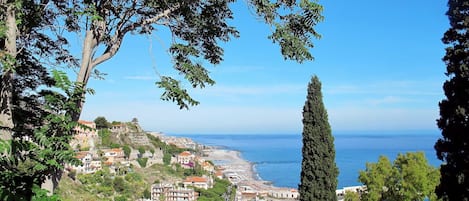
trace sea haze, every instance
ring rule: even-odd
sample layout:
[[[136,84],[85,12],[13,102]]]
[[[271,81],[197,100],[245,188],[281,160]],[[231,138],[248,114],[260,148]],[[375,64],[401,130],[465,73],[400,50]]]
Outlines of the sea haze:
[[[182,136],[191,138],[195,141],[202,144],[225,147],[232,150],[237,150],[242,153],[242,157],[255,164],[254,169],[263,180],[271,181],[276,186],[297,188],[300,180],[302,139],[301,134],[295,134],[245,135],[230,134],[216,135],[188,135],[178,134],[177,136]],[[366,132],[368,133],[355,133],[339,134],[335,135],[336,161],[339,168],[338,189],[347,186],[361,185],[358,181],[358,177],[359,171],[365,169],[366,162],[377,162],[379,155],[384,155],[393,160],[400,153],[422,151],[426,154],[427,159],[431,165],[438,166],[442,163],[437,159],[433,146],[439,136],[435,134],[427,134],[423,133],[419,134],[383,134]]]

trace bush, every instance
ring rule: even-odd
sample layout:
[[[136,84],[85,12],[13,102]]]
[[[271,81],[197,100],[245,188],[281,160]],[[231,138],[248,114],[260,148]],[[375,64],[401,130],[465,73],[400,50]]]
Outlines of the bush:
[[[138,158],[137,161],[142,168],[145,168],[147,164],[148,158]]]
[[[121,177],[116,177],[113,182],[113,187],[116,192],[122,192],[126,189],[126,185],[124,179]]]

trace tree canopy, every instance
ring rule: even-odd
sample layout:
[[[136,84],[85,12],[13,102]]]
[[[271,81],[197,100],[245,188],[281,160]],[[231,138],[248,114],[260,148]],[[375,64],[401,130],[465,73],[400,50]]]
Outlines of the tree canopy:
[[[211,64],[219,64],[223,59],[223,50],[220,46],[220,42],[226,42],[240,35],[235,27],[229,25],[228,20],[233,19],[233,12],[229,6],[235,0],[159,0],[155,1],[137,0],[130,1],[124,0],[100,1],[54,1],[55,10],[61,11],[61,15],[66,17],[64,25],[68,31],[78,33],[84,36],[81,60],[79,66],[80,70],[76,81],[80,83],[85,87],[92,72],[98,72],[96,66],[111,58],[117,53],[123,42],[126,35],[130,33],[150,34],[161,29],[170,30],[172,38],[168,49],[173,61],[173,68],[182,75],[194,88],[198,87],[202,88],[215,83],[210,77],[201,59]],[[321,37],[313,27],[322,20],[322,7],[315,1],[304,0],[293,1],[248,0],[248,5],[260,19],[272,27],[273,32],[268,38],[279,45],[284,58],[300,62],[313,59],[309,49],[313,47],[313,39]],[[190,97],[186,89],[182,89],[181,82],[172,77],[161,75],[156,85],[165,90],[160,99],[176,102],[180,108],[187,108],[192,105],[196,105],[199,103]]]
[[[337,184],[338,169],[335,162],[335,155],[334,140],[328,120],[327,112],[323,104],[321,88],[321,84],[317,76],[313,76],[308,86],[308,92],[303,111],[303,138],[302,157],[301,182],[299,186],[300,201],[323,200],[337,200],[336,192]]]
[[[124,0],[68,1],[64,0],[42,1],[20,0],[0,0],[0,92],[0,151],[3,155],[0,161],[2,196],[6,193],[32,195],[32,185],[39,185],[47,178],[59,176],[64,163],[76,161],[68,144],[73,134],[73,130],[80,116],[86,93],[94,93],[86,86],[91,75],[102,76],[96,67],[116,55],[128,34],[150,34],[166,28],[171,34],[170,45],[168,49],[173,61],[173,68],[183,76],[191,86],[200,88],[216,83],[209,76],[204,63],[219,64],[223,59],[223,50],[220,44],[239,36],[238,30],[227,22],[234,17],[230,5],[235,0],[158,0],[154,1],[140,0]],[[315,1],[303,0],[294,1],[250,0],[246,2],[254,14],[271,27],[272,33],[268,38],[274,43],[279,44],[281,54],[284,58],[302,62],[313,59],[309,49],[313,47],[313,40],[321,37],[314,28],[316,24],[322,20],[322,6]],[[198,104],[182,86],[181,81],[169,76],[161,75],[155,84],[164,90],[161,99],[175,102],[181,109]],[[70,40],[76,40],[77,36],[83,36],[80,58],[74,57],[71,53]],[[51,75],[52,70],[62,67],[70,67],[78,72],[75,82],[71,82],[65,73],[56,71]],[[35,181],[27,185],[17,181]],[[18,171],[22,168],[31,172]],[[26,180],[25,175],[33,177]],[[18,187],[25,191],[18,191]]]
[[[96,128],[99,129],[109,128],[110,126],[110,124],[105,117],[101,116],[97,117],[94,121],[95,125],[96,123]]]
[[[393,164],[386,156],[380,156],[377,163],[366,163],[366,169],[360,172],[359,181],[366,185],[366,192],[362,194],[361,199],[365,201],[372,201],[387,200],[391,201],[410,200],[418,200],[422,201],[426,199],[436,200],[436,195],[434,192],[435,187],[438,183],[439,177],[438,170],[429,164],[423,152],[410,152],[405,154],[399,154]]]
[[[440,117],[437,121],[438,126],[442,132],[442,137],[436,142],[435,147],[438,158],[444,162],[441,166],[441,181],[436,191],[439,197],[445,200],[469,200],[469,133],[469,2],[462,0],[449,0],[447,15],[450,23],[450,27],[445,33],[442,40],[446,46],[446,54],[443,59],[446,65],[446,75],[448,77],[443,86],[444,91],[446,98],[439,103],[440,113]]]

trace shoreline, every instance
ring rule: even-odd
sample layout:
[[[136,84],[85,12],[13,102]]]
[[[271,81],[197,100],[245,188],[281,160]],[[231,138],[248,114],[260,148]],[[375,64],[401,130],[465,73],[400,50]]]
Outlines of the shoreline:
[[[205,161],[212,161],[216,169],[215,175],[218,177],[228,179],[230,183],[236,186],[236,200],[251,200],[263,197],[268,197],[270,201],[288,201],[297,200],[299,194],[297,188],[285,187],[277,187],[273,185],[273,182],[262,179],[256,170],[255,163],[249,161],[242,157],[242,152],[238,150],[233,150],[226,146],[208,145],[194,141],[193,139],[187,136],[170,136],[162,133],[158,133],[157,136],[166,143],[172,143],[177,146],[189,148],[198,149],[203,152],[200,158]]]
[[[232,183],[239,186],[243,186],[246,190],[267,192],[268,191],[283,189],[284,190],[298,190],[290,187],[278,187],[273,185],[273,182],[262,179],[257,171],[256,171],[254,163],[247,160],[242,157],[242,152],[235,150],[231,150],[226,147],[215,146],[211,146],[203,145],[208,148],[204,150],[204,154],[203,159],[212,161],[216,167],[221,167],[223,175],[229,179]]]

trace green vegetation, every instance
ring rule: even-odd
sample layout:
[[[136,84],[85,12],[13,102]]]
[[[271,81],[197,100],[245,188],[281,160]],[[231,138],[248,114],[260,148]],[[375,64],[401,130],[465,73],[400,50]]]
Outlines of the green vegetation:
[[[99,129],[106,129],[110,128],[110,124],[106,119],[105,117],[101,116],[97,117],[94,121],[95,125],[96,123],[96,128]]]
[[[359,193],[350,191],[346,191],[348,192],[345,192],[344,199],[344,201],[360,201],[360,197]]]
[[[69,201],[82,200],[108,200],[108,201],[120,199],[133,200],[141,198],[145,189],[149,188],[149,183],[143,179],[138,173],[130,173],[124,176],[117,176],[110,173],[108,169],[104,169],[92,174],[81,174],[77,175],[77,179],[80,183],[74,181],[67,177],[62,179],[60,187],[57,192],[64,201],[71,200]]]
[[[15,103],[13,120],[15,123],[14,136],[6,136],[2,134],[4,138],[0,138],[0,153],[2,153],[0,160],[0,200],[31,200],[33,197],[38,199],[43,196],[43,191],[35,190],[35,187],[40,186],[46,180],[46,176],[50,176],[54,179],[58,178],[58,174],[63,167],[63,163],[79,164],[79,161],[74,157],[74,153],[69,144],[73,134],[75,133],[73,129],[78,124],[70,120],[70,116],[66,113],[77,108],[74,103],[76,100],[70,92],[74,89],[74,84],[67,79],[65,73],[56,71],[52,72],[52,79],[46,74],[35,74],[43,71],[31,72],[37,70],[35,66],[16,69],[17,78],[32,79],[37,80],[30,83],[15,83],[14,85],[19,93],[14,95],[13,99]],[[41,85],[44,78],[55,84],[56,90],[54,91],[46,86]],[[37,95],[31,96],[27,94],[38,93]],[[23,105],[28,105],[28,107],[20,107]],[[26,136],[29,140],[23,140]],[[4,132],[7,130],[1,130],[0,132]],[[2,140],[7,138],[11,138],[8,140]]]
[[[334,140],[328,120],[327,112],[322,101],[321,84],[317,76],[313,76],[308,86],[307,100],[306,100],[303,111],[303,141],[302,156],[303,154],[301,177],[301,182],[299,186],[300,200],[304,201],[317,200],[337,200],[336,194],[338,170],[335,163],[335,157]]]
[[[130,155],[131,151],[131,148],[129,146],[125,145],[123,147],[123,151],[126,158],[128,159]]]
[[[147,164],[148,158],[137,158],[137,162],[139,163],[140,167],[145,168]]]
[[[69,145],[72,134],[83,108],[86,94],[94,92],[86,87],[90,77],[95,76],[99,78],[103,75],[96,67],[116,55],[122,44],[125,36],[131,33],[150,34],[157,31],[154,26],[163,26],[172,33],[168,49],[176,71],[182,74],[189,84],[187,85],[169,76],[161,76],[156,85],[164,90],[161,99],[176,102],[181,109],[198,104],[182,86],[201,88],[216,83],[209,76],[208,71],[202,64],[219,64],[223,59],[223,49],[220,44],[240,35],[235,27],[229,25],[229,21],[234,17],[230,5],[233,1],[165,1],[57,1],[51,1],[45,6],[42,1],[29,1],[14,0],[0,2],[0,51],[1,80],[0,115],[1,125],[0,152],[7,156],[0,158],[0,195],[28,199],[33,196],[32,186],[42,184],[47,175],[58,180],[64,163],[78,164]],[[279,44],[283,58],[301,62],[314,59],[309,50],[313,46],[313,39],[321,38],[314,28],[317,23],[322,20],[322,7],[314,1],[248,1],[256,16],[271,27],[272,33],[268,38],[274,42]],[[75,58],[71,53],[77,47],[71,47],[69,41],[82,34],[81,58]],[[70,82],[65,73],[51,70],[60,67],[70,67],[78,70],[76,82]],[[102,146],[117,147],[118,143],[113,142],[105,131],[101,133]],[[174,154],[172,146],[165,149],[165,154]],[[105,129],[103,124],[98,127]],[[53,72],[51,77],[47,72]]]
[[[469,153],[468,149],[469,145],[469,39],[468,35],[469,31],[469,5],[468,1],[456,0],[449,0],[448,3],[449,8],[446,14],[450,22],[450,27],[445,33],[442,40],[446,46],[446,54],[443,59],[447,66],[445,75],[450,79],[444,83],[443,87],[446,98],[441,101],[439,105],[440,111],[440,117],[437,121],[438,126],[442,132],[442,137],[436,142],[435,147],[438,158],[443,161],[440,169],[441,173],[441,181],[436,190],[439,198],[450,201],[469,200]]]
[[[399,154],[392,165],[387,157],[383,156],[380,157],[377,163],[366,163],[366,170],[360,172],[359,180],[368,187],[366,193],[362,194],[362,200],[366,201],[387,200],[423,200],[427,198],[431,201],[437,200],[434,190],[439,181],[439,175],[437,169],[428,164],[428,162],[423,152],[417,152],[413,153]]]
[[[163,142],[158,138],[150,134],[147,134],[147,136],[150,142],[155,148],[161,148],[159,149],[163,150],[163,161],[165,165],[169,165],[171,161],[171,157],[174,155],[176,155],[184,151],[193,151],[191,152],[195,151],[190,149],[185,149],[179,148],[176,146],[172,144],[169,145]]]
[[[216,201],[225,200],[224,197],[228,196],[228,191],[232,189],[230,184],[228,180],[215,179],[215,182],[214,187],[206,190],[197,188],[196,191],[199,192],[199,196],[198,201]]]
[[[139,145],[138,150],[141,158],[143,156],[146,151],[145,148],[146,147],[140,146]]]
[[[98,131],[98,135],[101,139],[101,146],[106,147],[111,147],[112,142],[111,139],[111,135],[112,133],[107,129],[102,129]]]

